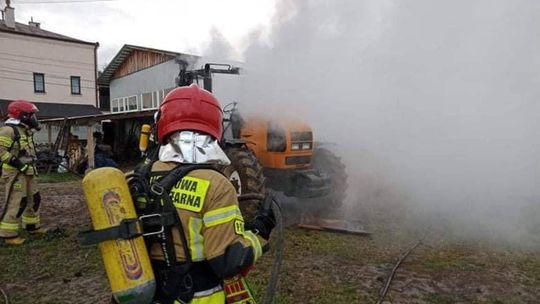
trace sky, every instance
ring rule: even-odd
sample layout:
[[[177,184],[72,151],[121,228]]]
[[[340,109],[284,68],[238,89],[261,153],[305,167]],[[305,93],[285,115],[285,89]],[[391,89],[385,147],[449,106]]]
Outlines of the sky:
[[[15,9],[16,21],[26,24],[32,17],[35,22],[40,22],[43,29],[51,31],[82,40],[101,43],[98,53],[99,68],[103,68],[124,43],[179,52],[185,52],[200,55],[212,39],[212,35],[221,35],[233,46],[232,55],[238,58],[246,44],[246,37],[250,32],[263,30],[268,27],[275,9],[274,0],[190,0],[154,0],[150,1],[136,0],[117,0],[93,2],[65,3],[36,3],[40,2],[53,2],[66,0],[12,0],[12,5]],[[4,0],[0,0],[0,8],[5,6]],[[70,1],[89,1],[87,0],[67,0]]]

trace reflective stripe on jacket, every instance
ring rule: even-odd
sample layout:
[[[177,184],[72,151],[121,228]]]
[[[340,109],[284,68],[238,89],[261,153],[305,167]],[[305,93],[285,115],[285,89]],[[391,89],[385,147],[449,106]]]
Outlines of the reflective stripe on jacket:
[[[18,129],[20,137],[18,141],[14,141],[15,137],[15,133],[11,126],[4,126],[0,128],[0,162],[2,162],[2,168],[15,170],[16,169],[6,163],[12,156],[18,157],[21,162],[25,164],[30,164],[36,159],[36,153],[34,147],[32,130],[30,131],[23,127],[19,126],[14,126]]]

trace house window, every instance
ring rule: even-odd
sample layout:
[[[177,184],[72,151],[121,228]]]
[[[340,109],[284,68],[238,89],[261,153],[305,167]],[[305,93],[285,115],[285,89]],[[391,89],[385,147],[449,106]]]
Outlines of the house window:
[[[80,95],[81,93],[81,85],[80,87],[81,80],[79,76],[71,76],[71,94],[76,95]]]
[[[123,97],[112,99],[111,104],[111,112],[120,112],[135,111],[139,109],[137,96],[131,96],[129,97]]]
[[[45,85],[44,74],[42,73],[33,73],[34,87],[34,92],[37,93],[45,93]]]
[[[160,105],[164,98],[164,90],[160,90],[159,93],[159,100],[158,105]]]
[[[153,108],[153,101],[152,94],[150,93],[145,93],[143,94],[142,95],[142,101],[143,109],[149,109]]]
[[[158,108],[163,98],[163,90],[158,90],[160,91],[156,91],[149,93],[144,93],[140,95],[142,102],[142,108],[145,109],[154,109]]]
[[[120,98],[119,101],[119,112],[124,112],[125,110],[125,98]]]
[[[153,108],[157,108],[159,105],[159,93],[158,91],[154,91],[153,93],[152,91],[152,102]]]
[[[118,112],[119,110],[119,99],[117,98],[115,99],[113,99],[111,103],[111,108],[112,112]]]
[[[127,100],[126,110],[129,111],[138,110],[137,97],[138,96],[130,96],[132,97],[128,97]]]

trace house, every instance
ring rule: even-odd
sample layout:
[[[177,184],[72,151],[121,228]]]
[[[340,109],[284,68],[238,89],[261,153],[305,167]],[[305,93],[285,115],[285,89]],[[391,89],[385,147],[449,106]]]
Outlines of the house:
[[[34,102],[39,109],[38,118],[46,118],[100,114],[96,85],[97,73],[97,49],[99,45],[97,42],[87,42],[42,29],[40,23],[31,21],[27,24],[20,23],[15,21],[15,8],[11,7],[8,0],[8,6],[4,9],[0,23],[0,109],[5,115],[8,103],[16,99],[24,99]],[[41,134],[36,141],[43,140],[47,135]]]
[[[198,69],[211,62],[223,63],[223,61],[182,53],[162,50],[132,45],[124,45],[101,74],[98,80],[99,87],[108,87],[110,95],[110,111],[114,113],[129,112],[157,109],[163,99],[173,88],[177,87],[177,80],[182,65],[187,63],[187,69]],[[216,79],[213,92],[223,104],[235,100],[240,83],[237,75],[216,75]],[[238,63],[228,62],[224,62],[238,67]]]
[[[99,87],[108,87],[110,94],[110,111],[113,113],[137,111],[152,109],[156,109],[166,94],[176,86],[175,80],[179,72],[180,68],[177,59],[183,56],[191,60],[195,60],[199,57],[180,53],[131,45],[124,45],[101,74],[98,80]]]

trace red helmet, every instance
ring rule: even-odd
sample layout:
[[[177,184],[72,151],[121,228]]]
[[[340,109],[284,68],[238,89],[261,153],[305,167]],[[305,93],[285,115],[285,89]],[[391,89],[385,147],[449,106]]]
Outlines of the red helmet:
[[[21,119],[21,114],[30,114],[30,115],[38,112],[38,108],[32,103],[24,100],[15,100],[8,105],[8,116],[11,118],[17,119]]]
[[[31,128],[39,129],[39,124],[37,118],[35,114],[38,112],[38,108],[32,103],[24,100],[15,100],[8,105],[8,117],[20,120],[24,124]]]
[[[210,135],[221,141],[222,133],[222,111],[218,101],[213,94],[205,90],[199,88],[195,83],[187,87],[180,87],[173,90],[166,95],[160,107],[158,122],[158,134],[159,142],[163,144],[168,135],[176,131],[183,130],[190,130],[202,132]]]

